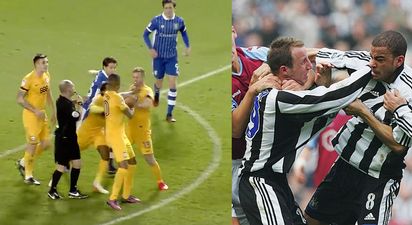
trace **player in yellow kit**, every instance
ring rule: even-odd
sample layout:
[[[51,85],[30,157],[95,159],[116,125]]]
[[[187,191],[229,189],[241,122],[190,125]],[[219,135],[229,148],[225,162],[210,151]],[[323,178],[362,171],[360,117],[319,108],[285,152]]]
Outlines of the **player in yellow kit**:
[[[131,119],[129,120],[126,132],[131,144],[136,144],[139,149],[143,155],[145,160],[150,167],[157,180],[159,190],[167,190],[168,188],[167,184],[163,180],[161,175],[161,171],[159,165],[154,156],[153,149],[151,134],[151,129],[150,110],[153,105],[153,100],[154,98],[152,89],[144,83],[144,79],[145,73],[144,69],[140,67],[136,67],[132,72],[132,75],[134,83],[131,89],[132,89],[135,96],[138,100],[135,106],[135,113]]]
[[[34,66],[34,70],[24,77],[17,95],[17,103],[23,107],[23,124],[25,129],[27,145],[24,158],[18,161],[17,165],[20,172],[24,177],[24,183],[31,184],[40,185],[40,182],[33,178],[33,171],[35,156],[38,156],[42,151],[50,146],[50,136],[48,120],[45,109],[46,103],[51,107],[52,115],[50,119],[53,125],[56,123],[56,114],[50,87],[50,77],[48,71],[48,60],[46,55],[42,54],[36,54],[33,59]]]
[[[123,185],[122,201],[128,203],[136,203],[141,201],[139,199],[131,195],[131,190],[133,182],[133,177],[136,166],[135,154],[129,141],[125,133],[126,117],[131,118],[135,110],[129,108],[122,97],[118,92],[120,85],[120,76],[116,74],[111,74],[108,78],[108,85],[107,90],[104,95],[104,108],[106,120],[106,128],[105,133],[108,146],[112,148],[116,162],[118,162],[118,168],[114,180],[112,191],[107,204],[112,208],[116,210],[122,210],[117,201],[120,190]]]
[[[94,189],[101,193],[105,194],[109,193],[101,184],[104,174],[107,170],[110,150],[106,143],[104,130],[105,128],[104,103],[104,99],[103,97],[107,87],[107,83],[105,81],[100,87],[100,93],[96,95],[91,104],[88,115],[81,124],[77,131],[78,141],[79,146],[81,150],[85,150],[92,144],[98,151],[101,157],[98,167],[98,170],[95,178],[93,184]]]

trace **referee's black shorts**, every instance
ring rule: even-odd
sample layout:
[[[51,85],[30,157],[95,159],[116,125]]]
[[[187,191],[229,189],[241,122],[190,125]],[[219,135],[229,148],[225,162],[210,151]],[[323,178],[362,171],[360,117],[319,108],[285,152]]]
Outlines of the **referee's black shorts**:
[[[281,173],[265,172],[259,171],[261,172],[253,172],[249,174],[242,174],[239,185],[239,195],[242,208],[250,224],[257,225],[288,224],[286,225],[292,224],[297,225],[306,224],[306,221],[303,217],[303,213],[295,201],[287,181],[286,174]]]
[[[68,166],[70,161],[80,159],[80,151],[79,146],[77,140],[77,136],[71,137],[63,137],[57,134],[56,133],[55,142],[55,162],[60,165]]]

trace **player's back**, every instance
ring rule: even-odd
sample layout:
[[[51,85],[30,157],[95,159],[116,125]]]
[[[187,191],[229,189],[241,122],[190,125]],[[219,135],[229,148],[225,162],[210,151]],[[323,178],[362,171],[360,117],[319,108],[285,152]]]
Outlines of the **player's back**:
[[[121,95],[114,91],[106,91],[104,95],[104,108],[105,112],[106,130],[106,137],[109,137],[113,135],[117,136],[120,135],[125,132],[125,128],[126,118],[125,114],[122,112],[128,107],[125,103],[124,100],[121,96]]]
[[[49,87],[49,75],[47,72],[42,74],[41,76],[37,76],[35,72],[36,71],[32,71],[23,78],[22,83],[20,88],[23,90],[27,91],[27,94],[25,98],[27,102],[33,106],[38,109],[45,109],[47,99],[47,95]]]

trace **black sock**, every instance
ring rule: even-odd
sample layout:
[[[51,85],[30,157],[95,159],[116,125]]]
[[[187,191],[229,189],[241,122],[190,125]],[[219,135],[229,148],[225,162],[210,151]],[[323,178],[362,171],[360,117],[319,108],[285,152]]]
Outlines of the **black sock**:
[[[70,192],[74,192],[77,191],[77,183],[80,172],[80,169],[73,168],[72,167],[71,172],[70,179],[71,177],[70,187]]]
[[[57,170],[55,170],[52,176],[52,182],[50,191],[55,191],[57,187],[57,185],[62,175],[62,172],[61,172]]]

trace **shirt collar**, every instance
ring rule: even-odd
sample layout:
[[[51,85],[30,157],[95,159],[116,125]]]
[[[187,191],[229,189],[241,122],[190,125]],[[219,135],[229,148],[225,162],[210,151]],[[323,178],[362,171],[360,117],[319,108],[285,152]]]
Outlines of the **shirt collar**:
[[[171,19],[170,17],[170,19],[166,17],[164,13],[162,13],[162,16],[164,20],[171,20],[175,19],[175,12],[172,17]]]
[[[106,78],[108,78],[108,76],[102,68],[101,72],[103,73]]]

